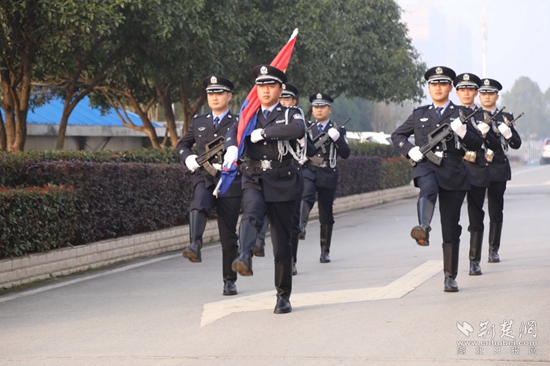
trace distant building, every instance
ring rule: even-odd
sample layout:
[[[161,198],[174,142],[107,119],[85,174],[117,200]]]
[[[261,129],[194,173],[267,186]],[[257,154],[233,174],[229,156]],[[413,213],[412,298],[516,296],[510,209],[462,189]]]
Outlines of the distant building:
[[[124,126],[116,113],[113,109],[103,115],[99,109],[89,107],[89,99],[87,97],[78,104],[70,115],[65,137],[64,150],[84,150],[89,151],[112,150],[127,150],[138,149],[151,146],[149,138],[144,134]],[[56,99],[45,105],[29,110],[27,120],[27,136],[25,146],[25,150],[51,150],[55,149],[58,132],[63,109],[63,101]],[[137,127],[143,125],[139,117],[134,113],[126,111],[129,117]],[[164,136],[166,128],[153,122],[159,139]]]

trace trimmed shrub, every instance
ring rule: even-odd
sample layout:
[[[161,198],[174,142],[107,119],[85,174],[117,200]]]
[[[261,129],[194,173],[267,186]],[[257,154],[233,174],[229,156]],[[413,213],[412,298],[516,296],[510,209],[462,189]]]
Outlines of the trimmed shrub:
[[[380,177],[383,163],[383,159],[380,157],[351,156],[347,159],[338,161],[339,179],[336,193],[336,197],[340,197],[369,192],[380,189]]]
[[[0,258],[19,256],[29,253],[46,251],[50,249],[65,246],[74,239],[78,219],[76,191],[71,187],[59,186],[45,186],[41,187],[17,188],[9,189],[0,188]]]
[[[74,185],[78,196],[78,206],[82,211],[76,227],[76,244],[84,244],[104,239],[150,231],[187,223],[189,202],[192,198],[192,186],[190,178],[181,164],[133,164],[105,163],[101,164],[75,161],[68,162],[50,162],[28,163],[27,167],[21,171],[19,178],[33,185],[41,185],[49,183]]]
[[[398,187],[406,185],[410,183],[413,178],[413,168],[407,158],[402,157],[387,158],[383,161],[380,179],[380,189],[386,189]]]
[[[350,143],[351,155],[356,156],[376,156],[384,158],[396,157],[400,157],[401,155],[396,148],[392,145],[387,145],[369,142],[365,142],[363,143]]]

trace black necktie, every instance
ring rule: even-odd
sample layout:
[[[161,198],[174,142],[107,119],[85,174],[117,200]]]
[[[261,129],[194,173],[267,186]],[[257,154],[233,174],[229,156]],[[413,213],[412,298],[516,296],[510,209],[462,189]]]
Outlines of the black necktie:
[[[441,107],[436,107],[436,111],[437,115],[439,118],[441,117],[443,108]]]
[[[219,121],[219,117],[215,117],[213,121],[214,128],[216,129],[218,126]]]
[[[264,109],[263,116],[264,114],[264,118],[266,121],[270,113],[270,111],[266,109],[265,111]]]

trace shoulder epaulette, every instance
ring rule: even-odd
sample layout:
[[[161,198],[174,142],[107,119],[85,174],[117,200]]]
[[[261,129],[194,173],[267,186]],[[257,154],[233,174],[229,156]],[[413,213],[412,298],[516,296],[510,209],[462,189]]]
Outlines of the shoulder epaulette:
[[[203,117],[209,114],[210,113],[205,113],[203,114],[196,114],[193,116],[193,120],[194,119],[198,118]]]
[[[418,106],[413,109],[415,110],[424,109],[429,107],[431,105],[424,105],[422,106]]]

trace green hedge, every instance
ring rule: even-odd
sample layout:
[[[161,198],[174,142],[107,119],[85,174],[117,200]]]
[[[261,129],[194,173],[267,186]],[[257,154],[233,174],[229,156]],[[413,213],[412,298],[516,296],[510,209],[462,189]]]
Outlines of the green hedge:
[[[362,143],[350,143],[351,155],[358,156],[376,156],[384,158],[400,157],[401,155],[396,148],[392,145],[387,145],[369,142]]]
[[[98,153],[55,151],[15,153],[0,153],[0,184],[5,187],[41,187],[50,185],[73,186],[75,189],[61,188],[48,188],[48,192],[56,193],[57,200],[42,201],[42,211],[47,212],[49,205],[58,214],[54,229],[48,234],[41,233],[35,237],[32,216],[27,212],[30,221],[22,221],[17,229],[11,228],[3,243],[10,242],[10,249],[0,250],[4,256],[14,256],[64,245],[69,242],[74,245],[85,244],[105,239],[151,231],[187,223],[189,206],[193,194],[192,177],[180,162],[171,148],[154,150],[145,149],[126,152],[102,152]],[[353,145],[354,156],[338,162],[340,177],[336,196],[341,197],[409,184],[412,178],[412,168],[406,159],[394,157],[367,156],[371,153],[393,155],[392,146],[366,143]],[[0,215],[8,216],[15,207],[29,206],[29,212],[34,211],[34,206],[25,204],[20,197],[18,206],[13,203],[14,192],[28,192],[26,197],[36,196],[43,188],[4,190],[12,193],[0,196]],[[79,215],[71,214],[63,215],[59,214],[64,204],[68,213],[78,211]],[[170,164],[152,164],[141,162],[158,161],[170,161]],[[71,226],[71,233],[65,230]]]
[[[74,240],[78,218],[76,193],[73,187],[57,186],[18,188],[8,189],[0,188],[0,258],[24,255],[31,252],[40,252],[55,248],[65,246]]]

